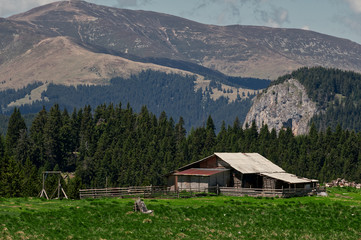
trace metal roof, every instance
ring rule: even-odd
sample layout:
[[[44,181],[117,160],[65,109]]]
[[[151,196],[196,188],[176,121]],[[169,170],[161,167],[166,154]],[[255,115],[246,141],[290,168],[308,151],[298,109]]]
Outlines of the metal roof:
[[[259,173],[284,173],[284,170],[261,155],[257,153],[213,153],[227,163],[233,168],[240,172],[244,174]]]
[[[193,168],[178,172],[173,175],[183,175],[200,176],[210,176],[221,172],[228,171],[229,171],[229,169],[225,169],[209,168]]]
[[[303,183],[307,183],[318,182],[318,180],[309,179],[300,177],[297,176],[289,173],[284,172],[282,173],[262,173],[260,174],[271,178],[272,178],[281,180],[285,182],[292,183],[290,184]]]

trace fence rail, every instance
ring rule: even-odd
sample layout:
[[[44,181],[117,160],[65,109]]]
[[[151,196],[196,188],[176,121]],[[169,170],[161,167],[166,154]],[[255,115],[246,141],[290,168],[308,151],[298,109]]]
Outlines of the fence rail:
[[[79,190],[81,200],[83,198],[92,198],[113,197],[127,197],[127,196],[131,197],[141,195],[144,197],[148,197],[152,195],[159,194],[163,194],[167,191],[167,187],[161,186],[141,186],[137,187],[124,187],[110,188],[88,189],[83,189]]]
[[[81,199],[88,198],[118,197],[126,198],[127,197],[142,197],[146,198],[151,197],[158,197],[175,198],[199,196],[199,195],[210,194],[218,195],[220,194],[228,196],[240,196],[269,197],[285,197],[304,196],[314,191],[311,189],[270,189],[248,188],[219,187],[218,186],[206,188],[179,188],[175,190],[165,186],[138,186],[136,187],[128,187],[106,188],[87,189],[83,189],[79,190],[80,197]]]
[[[304,196],[311,193],[313,189],[305,189],[301,188],[297,189],[270,189],[248,188],[241,188],[223,187],[219,187],[219,191],[222,195],[231,196],[243,196],[248,195],[246,196],[273,197],[287,197]]]

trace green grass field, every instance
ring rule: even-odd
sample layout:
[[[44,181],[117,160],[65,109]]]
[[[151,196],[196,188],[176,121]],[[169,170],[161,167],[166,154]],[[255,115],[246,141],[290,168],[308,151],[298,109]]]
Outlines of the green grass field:
[[[361,239],[361,191],[352,191],[345,189],[332,189],[328,197],[307,197],[283,199],[269,198],[234,197],[205,197],[182,199],[145,199],[148,209],[154,210],[154,214],[149,215],[133,212],[134,199],[60,200],[44,200],[37,198],[22,198],[0,199],[0,239]]]

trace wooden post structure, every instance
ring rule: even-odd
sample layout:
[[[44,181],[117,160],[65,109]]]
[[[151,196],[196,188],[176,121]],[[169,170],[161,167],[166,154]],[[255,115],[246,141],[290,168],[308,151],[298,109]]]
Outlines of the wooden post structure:
[[[42,189],[40,193],[40,198],[45,196],[48,200],[49,199],[46,192],[45,187],[45,175],[43,171],[43,180]]]
[[[46,192],[45,187],[45,179],[46,181],[45,175],[48,174],[59,174],[58,177],[58,186],[54,193],[53,192],[53,196],[56,191],[58,192],[58,197],[56,198],[60,199],[60,195],[62,192],[64,196],[67,200],[68,198],[64,190],[61,185],[61,171],[43,171],[43,180],[42,189],[40,195],[40,197],[44,197],[45,196],[48,200],[49,198]]]

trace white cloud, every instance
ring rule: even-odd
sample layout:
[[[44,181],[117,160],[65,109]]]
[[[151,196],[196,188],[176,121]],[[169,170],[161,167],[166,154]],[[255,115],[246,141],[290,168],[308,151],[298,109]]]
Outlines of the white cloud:
[[[361,0],[345,0],[350,6],[351,10],[357,13],[361,13]]]
[[[300,29],[305,30],[310,30],[310,27],[306,25],[307,26],[304,26]]]
[[[5,17],[18,13],[23,12],[35,7],[53,2],[57,1],[55,0],[1,0],[0,5],[0,15],[1,17]]]

